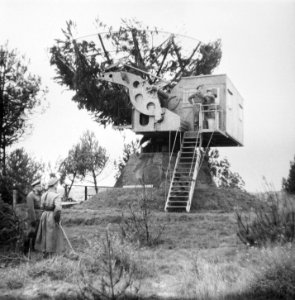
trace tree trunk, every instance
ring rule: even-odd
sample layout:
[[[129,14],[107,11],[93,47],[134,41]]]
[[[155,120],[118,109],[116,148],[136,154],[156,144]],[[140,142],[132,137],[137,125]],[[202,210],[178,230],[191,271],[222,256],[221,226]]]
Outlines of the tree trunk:
[[[96,179],[96,175],[94,170],[92,170],[92,174],[95,188],[96,194],[98,193],[98,188]]]
[[[6,147],[4,136],[2,136],[2,153],[1,162],[2,174],[5,178],[6,174]]]
[[[67,192],[66,197],[68,200],[68,195],[69,195],[74,182],[76,175],[76,171],[73,175],[73,180],[72,178],[71,183]]]

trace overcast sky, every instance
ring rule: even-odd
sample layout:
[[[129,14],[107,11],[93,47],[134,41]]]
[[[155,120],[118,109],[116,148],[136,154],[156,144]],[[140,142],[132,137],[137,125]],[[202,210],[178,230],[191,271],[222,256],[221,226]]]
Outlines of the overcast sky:
[[[247,191],[262,191],[262,180],[264,175],[277,189],[281,188],[282,177],[288,177],[289,163],[295,156],[295,0],[266,1],[212,1],[208,0],[200,1],[158,1],[120,0],[93,1],[85,0],[69,1],[62,0],[56,1],[0,0],[0,42],[9,41],[10,48],[17,48],[31,60],[30,70],[42,77],[44,85],[48,86],[49,92],[47,97],[50,107],[44,115],[34,117],[35,129],[20,145],[25,147],[29,152],[37,157],[54,161],[60,156],[65,156],[71,146],[78,141],[79,137],[86,128],[96,132],[100,143],[105,146],[112,156],[116,157],[121,150],[122,144],[122,135],[111,130],[100,128],[85,111],[79,111],[71,100],[72,93],[67,91],[53,81],[54,71],[49,65],[48,48],[53,45],[54,39],[62,37],[61,28],[65,28],[65,22],[70,19],[76,22],[80,35],[95,33],[94,20],[98,17],[107,24],[117,28],[122,18],[135,18],[147,25],[154,26],[166,31],[188,35],[206,42],[221,38],[223,55],[221,63],[214,74],[226,73],[244,98],[245,124],[245,147],[220,149],[222,156],[226,156],[232,165],[232,170],[238,172],[245,179]]]

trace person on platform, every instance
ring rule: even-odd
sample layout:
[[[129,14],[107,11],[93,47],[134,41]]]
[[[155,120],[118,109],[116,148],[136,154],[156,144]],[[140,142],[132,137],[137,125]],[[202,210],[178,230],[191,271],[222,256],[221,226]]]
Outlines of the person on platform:
[[[193,104],[194,114],[194,130],[198,130],[201,126],[202,128],[202,124],[200,124],[200,112],[202,112],[203,108],[203,104],[205,104],[205,99],[204,95],[201,90],[202,86],[198,86],[195,93],[191,94],[188,98],[188,102],[191,104]]]
[[[35,249],[43,253],[43,257],[46,258],[51,256],[57,253],[61,253],[63,249],[63,236],[62,231],[60,227],[61,213],[62,208],[61,205],[61,196],[57,192],[58,181],[59,182],[58,178],[54,177],[49,180],[48,185],[48,191],[42,195],[41,200],[41,208],[43,212],[41,216],[37,233],[35,244]]]
[[[26,197],[26,201],[28,212],[28,217],[30,229],[29,232],[28,237],[25,242],[24,249],[24,250],[26,254],[29,250],[34,250],[34,245],[37,232],[40,219],[42,212],[40,208],[41,200],[41,194],[42,190],[41,186],[41,182],[40,180],[36,180],[31,184],[32,190],[28,194]]]

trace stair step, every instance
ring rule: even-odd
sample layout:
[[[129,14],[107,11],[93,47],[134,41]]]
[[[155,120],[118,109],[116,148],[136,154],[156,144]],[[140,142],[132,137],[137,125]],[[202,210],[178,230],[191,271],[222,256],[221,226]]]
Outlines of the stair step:
[[[189,184],[193,181],[195,180],[192,178],[185,179],[183,178],[176,178],[175,182],[176,184],[185,183]]]
[[[170,187],[175,189],[178,188],[190,188],[190,186],[174,186]],[[183,192],[185,192],[184,190]]]
[[[177,188],[186,187],[190,187],[190,184],[188,184],[184,186],[174,185],[172,185],[173,188]]]
[[[201,138],[198,131],[186,131],[184,134],[181,146],[177,164],[174,169],[173,178],[170,184],[169,196],[166,201],[166,205],[165,207],[166,211],[182,212],[187,210],[187,206],[190,202],[191,190],[195,183],[195,179],[192,174],[200,162],[200,156],[198,151],[196,150],[201,148]]]
[[[169,200],[168,204],[174,203],[178,203],[182,204],[186,202],[187,202],[187,200],[185,201],[174,201],[176,200],[173,201]]]

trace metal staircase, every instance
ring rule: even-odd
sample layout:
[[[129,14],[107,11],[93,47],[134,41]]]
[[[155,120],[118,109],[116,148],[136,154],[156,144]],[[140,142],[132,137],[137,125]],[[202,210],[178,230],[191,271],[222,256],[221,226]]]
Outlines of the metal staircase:
[[[173,173],[167,198],[165,206],[165,212],[189,212],[193,195],[200,164],[201,158],[201,153],[200,149],[202,145],[201,137],[202,137],[199,131],[186,131],[184,135],[182,142],[180,151],[178,153]]]

